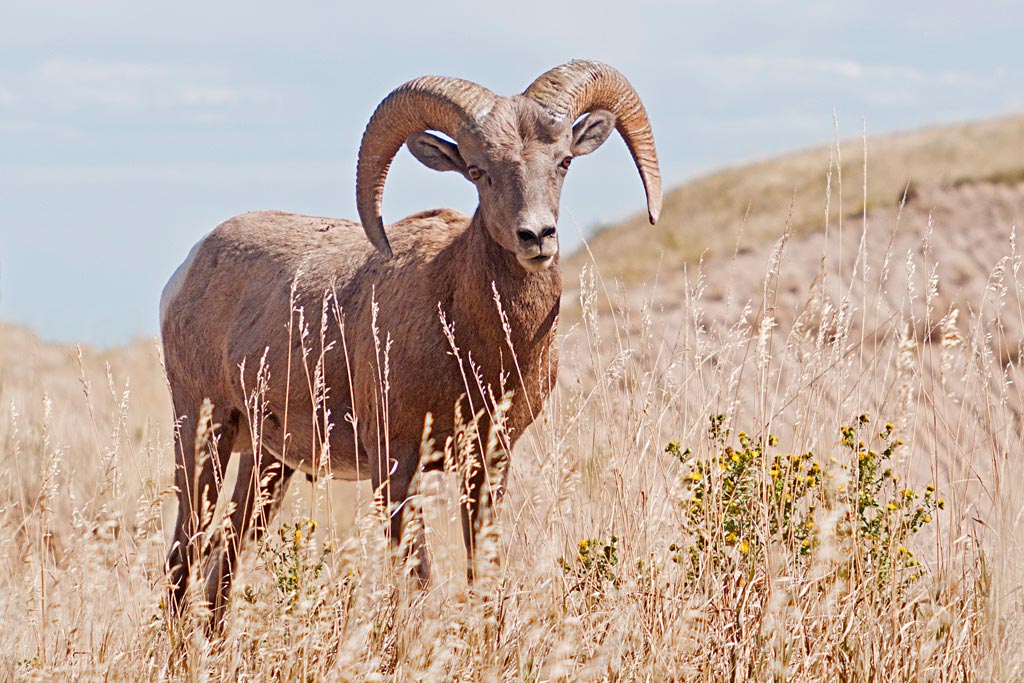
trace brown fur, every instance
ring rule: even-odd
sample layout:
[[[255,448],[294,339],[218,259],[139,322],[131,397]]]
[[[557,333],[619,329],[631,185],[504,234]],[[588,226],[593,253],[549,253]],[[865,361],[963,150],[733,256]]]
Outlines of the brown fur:
[[[467,401],[478,411],[488,394],[501,395],[502,377],[514,396],[506,427],[512,445],[532,422],[552,388],[558,365],[553,348],[561,287],[555,231],[565,158],[589,153],[603,142],[614,126],[614,116],[600,110],[578,124],[555,123],[531,99],[501,98],[484,122],[460,135],[457,146],[425,134],[410,137],[410,148],[422,162],[438,170],[456,170],[477,184],[481,205],[472,219],[449,209],[415,214],[387,228],[395,256],[389,259],[374,250],[357,222],[274,212],[255,212],[232,218],[215,229],[199,247],[178,288],[169,295],[162,325],[166,367],[181,431],[177,439],[179,518],[168,559],[172,582],[171,608],[180,609],[197,534],[207,525],[199,511],[216,506],[220,478],[232,451],[242,452],[244,481],[235,488],[230,548],[220,539],[207,582],[207,597],[222,615],[238,544],[263,532],[295,469],[315,474],[327,423],[314,407],[308,379],[321,352],[319,330],[325,292],[331,292],[343,314],[344,339],[334,315],[328,315],[324,369],[330,414],[329,467],[335,476],[347,479],[368,477],[393,503],[391,534],[397,544],[408,485],[417,468],[425,414],[434,416],[433,434],[440,444],[453,432],[453,405],[467,392],[464,376],[443,332],[439,310],[453,327],[460,358],[477,364],[484,391],[470,375]],[[463,514],[464,539],[471,557],[480,508],[487,498],[481,473],[471,483],[471,504]],[[267,413],[258,426],[250,425],[247,394],[253,391],[263,355],[270,378],[263,402]],[[197,411],[205,398],[213,403],[218,440],[193,448]],[[289,337],[291,286],[295,282],[294,305],[302,309],[312,353],[304,364],[297,317]],[[380,378],[383,360],[376,346],[391,341],[385,421]],[[512,349],[508,343],[494,298],[496,289],[511,330]],[[372,331],[374,301],[378,306],[378,340]],[[250,434],[258,427],[261,444],[254,448]],[[254,508],[257,488],[267,504]],[[422,538],[412,546],[422,556]]]

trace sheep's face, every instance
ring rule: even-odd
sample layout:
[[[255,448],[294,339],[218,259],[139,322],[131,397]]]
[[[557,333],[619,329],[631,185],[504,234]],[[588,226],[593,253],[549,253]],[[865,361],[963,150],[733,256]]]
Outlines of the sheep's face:
[[[545,271],[555,260],[558,253],[557,224],[562,184],[573,159],[596,150],[607,138],[615,126],[615,116],[606,110],[594,111],[576,123],[554,120],[533,100],[518,96],[499,99],[483,121],[471,129],[464,129],[456,145],[428,133],[411,135],[406,144],[415,157],[434,170],[459,172],[477,187],[482,217],[492,239],[515,256],[523,268],[532,273]]]

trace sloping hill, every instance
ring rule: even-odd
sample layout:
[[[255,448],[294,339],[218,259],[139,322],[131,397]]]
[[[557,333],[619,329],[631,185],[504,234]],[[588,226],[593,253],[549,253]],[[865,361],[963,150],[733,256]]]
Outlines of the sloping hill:
[[[86,345],[80,347],[42,341],[34,332],[23,327],[0,322],[0,402],[5,408],[14,404],[23,427],[41,422],[46,401],[53,405],[52,436],[67,446],[83,441],[94,447],[94,431],[107,432],[116,428],[118,423],[135,447],[142,447],[144,434],[151,426],[159,425],[163,436],[169,436],[172,410],[155,340],[141,339],[123,347],[97,348]],[[126,392],[130,396],[124,416],[116,414]],[[0,420],[0,438],[9,425]]]
[[[742,228],[741,248],[781,236],[788,219],[792,233],[799,235],[823,228],[825,221],[827,187],[831,186],[828,216],[834,226],[841,218],[860,217],[864,208],[864,140],[844,140],[837,148],[823,147],[711,173],[666,192],[660,224],[652,228],[641,214],[596,234],[588,244],[604,277],[623,277],[627,283],[639,283],[660,266],[670,269],[705,254],[732,253]],[[870,137],[867,141],[867,210],[897,206],[909,182],[913,193],[926,189],[982,181],[1013,184],[1024,179],[1024,116],[1018,115],[990,121]],[[589,256],[584,248],[566,260],[565,269],[569,283]]]
[[[897,470],[909,481],[963,487],[990,479],[999,457],[1015,451],[1024,399],[1024,273],[1015,228],[1024,227],[1024,184],[982,182],[925,190],[908,206],[877,209],[839,233],[818,231],[711,257],[683,272],[660,272],[656,284],[607,290],[596,284],[595,314],[582,314],[578,300],[564,300],[567,361],[559,381],[596,385],[609,370],[587,352],[588,336],[616,340],[619,355],[638,359],[658,381],[678,388],[683,424],[699,423],[698,416],[724,412],[743,429],[768,429],[796,448],[835,441],[835,426],[862,412],[895,423],[906,442]],[[984,510],[991,503],[975,489],[971,503]],[[579,333],[589,320],[598,320],[598,335]]]
[[[936,483],[983,510],[992,506],[990,492],[981,490],[1022,437],[1017,426],[1024,402],[1020,388],[1024,366],[1024,287],[1019,279],[1022,260],[1014,229],[1024,227],[1024,117],[867,139],[867,203],[865,212],[864,141],[843,142],[839,150],[818,149],[710,174],[667,193],[662,222],[652,229],[640,215],[594,237],[586,249],[567,260],[562,319],[566,337],[562,382],[586,386],[612,380],[624,388],[623,366],[642,364],[651,386],[666,385],[681,402],[678,432],[698,438],[709,414],[726,414],[739,428],[770,430],[796,449],[836,442],[836,426],[863,412],[895,423],[906,442],[897,469],[908,481]],[[591,262],[601,278],[579,283],[579,269]],[[596,338],[615,347],[603,355],[589,351]]]

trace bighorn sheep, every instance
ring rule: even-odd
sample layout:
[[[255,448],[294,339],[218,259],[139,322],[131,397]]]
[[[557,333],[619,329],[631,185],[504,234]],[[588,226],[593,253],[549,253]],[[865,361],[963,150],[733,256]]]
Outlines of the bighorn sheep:
[[[474,360],[485,386],[497,387],[500,373],[511,371],[513,350],[518,369],[506,427],[510,444],[522,434],[551,390],[558,363],[552,348],[561,292],[556,229],[562,183],[572,159],[596,150],[616,127],[628,146],[645,187],[650,223],[656,222],[661,206],[661,181],[652,132],[644,106],[629,82],[615,69],[595,61],[573,61],[540,75],[520,96],[500,97],[476,83],[445,77],[420,77],[397,88],[378,105],[361,140],[357,173],[358,222],[274,212],[252,212],[224,221],[197,245],[166,286],[160,304],[166,369],[180,426],[175,440],[178,517],[168,557],[172,611],[180,610],[197,540],[218,500],[220,478],[233,450],[242,453],[230,522],[235,540],[210,561],[206,598],[222,614],[240,541],[261,534],[278,506],[294,470],[315,473],[325,437],[329,446],[329,468],[338,479],[354,479],[368,473],[375,489],[387,482],[391,502],[391,539],[398,543],[409,482],[418,468],[425,413],[434,414],[433,433],[440,442],[453,430],[452,408],[466,389],[438,317],[439,308],[454,327],[460,351]],[[476,186],[480,204],[472,217],[447,209],[420,212],[391,225],[385,234],[381,216],[382,193],[390,164],[403,143],[427,168],[458,172]],[[332,291],[347,331],[324,356],[324,377],[334,422],[329,434],[311,399],[297,334],[289,334],[292,301],[303,308],[306,320],[319,320],[326,291]],[[270,380],[262,400],[265,410],[259,447],[252,449],[246,397],[264,353]],[[386,420],[382,419],[378,353],[371,329],[374,319],[381,336],[392,339]],[[470,556],[476,518],[484,501],[481,474],[472,481],[472,503],[463,514],[464,537]],[[514,347],[510,351],[493,295],[499,293]],[[205,398],[212,404],[212,414],[198,415]],[[216,437],[196,438],[209,431],[200,422],[211,425]],[[426,131],[446,133],[454,143]]]

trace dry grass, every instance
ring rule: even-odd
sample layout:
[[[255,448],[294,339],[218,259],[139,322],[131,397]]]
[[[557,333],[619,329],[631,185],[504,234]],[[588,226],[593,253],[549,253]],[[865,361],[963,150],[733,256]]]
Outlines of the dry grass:
[[[934,263],[950,217],[934,216],[932,232],[902,225],[914,216],[893,211],[816,236],[786,237],[774,246],[706,263],[655,288],[620,288],[587,266],[579,290],[579,323],[563,325],[561,381],[542,419],[516,446],[506,499],[486,537],[496,558],[471,590],[465,584],[454,531],[457,510],[450,477],[431,475],[419,489],[437,565],[432,587],[422,592],[407,587],[382,537],[383,520],[364,489],[343,488],[345,502],[327,480],[292,492],[282,522],[241,570],[224,639],[209,640],[201,628],[176,634],[183,656],[175,656],[160,605],[171,463],[169,411],[155,351],[144,345],[110,356],[109,384],[100,352],[85,351],[83,391],[75,361],[41,346],[33,372],[19,376],[22,355],[4,357],[0,445],[6,479],[0,486],[0,574],[7,583],[0,599],[0,670],[3,676],[56,680],[382,680],[635,681],[691,680],[898,681],[1021,680],[1023,574],[1021,449],[1020,256],[1005,212],[994,212],[982,229],[990,245],[948,285]],[[812,486],[793,458],[819,464]],[[843,184],[834,176],[828,202],[836,204]],[[866,472],[864,462],[882,462],[893,472]],[[859,497],[868,485],[873,504]]]

